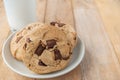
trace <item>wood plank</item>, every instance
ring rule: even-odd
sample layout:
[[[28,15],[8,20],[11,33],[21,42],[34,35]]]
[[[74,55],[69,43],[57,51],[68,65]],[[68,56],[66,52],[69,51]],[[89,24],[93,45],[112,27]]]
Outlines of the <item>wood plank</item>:
[[[98,11],[96,8],[95,4],[93,0],[73,0],[74,5],[74,12],[76,25],[76,29],[81,39],[85,42],[86,48],[86,54],[84,60],[82,61],[81,68],[82,80],[120,80],[120,66],[117,58],[115,54],[114,50],[108,37],[106,32],[105,31],[104,26]]]
[[[102,18],[104,22],[105,28],[110,38],[116,53],[117,58],[118,56],[119,62],[120,64],[120,1],[118,0],[95,0],[96,4],[98,8]]]
[[[71,25],[74,26],[74,20],[72,11],[71,2],[70,0],[48,0],[47,5],[46,14],[45,18],[45,22],[48,23],[52,21],[58,21],[66,23]]]
[[[100,16],[93,0],[73,0],[74,5],[74,11],[76,27],[78,33],[81,38],[85,43],[86,47],[86,54],[84,60],[83,60],[81,65],[71,72],[63,76],[57,77],[58,78],[48,79],[51,80],[120,80],[120,72],[119,67],[120,69],[119,63],[116,56],[113,48],[107,35],[105,31],[104,26],[105,25],[106,30],[108,33],[114,45],[115,50],[117,53],[118,56],[119,54],[119,39],[120,41],[119,35],[120,37],[119,26],[119,1],[117,0],[105,0],[107,1],[101,0],[95,0],[99,3],[96,3],[99,10],[101,14],[104,24],[103,26],[103,24]],[[66,23],[73,25],[74,25],[74,20],[72,15],[73,15],[71,8],[71,2],[68,0],[48,0],[48,2],[45,1],[47,0],[39,0],[37,4],[41,4],[38,9],[38,19],[40,22],[44,22],[44,18],[45,18],[45,22],[51,22],[49,21],[59,20]],[[0,53],[0,76],[0,80],[40,80],[38,79],[32,79],[21,76],[15,73],[8,68],[4,63],[1,56],[1,52]],[[5,27],[1,29],[0,30],[0,52],[1,50],[1,48],[4,41],[8,35],[9,31],[9,27],[7,22],[3,6],[2,0],[0,0],[0,27]],[[46,3],[48,4],[46,13],[44,10]],[[47,16],[43,17],[45,16],[41,16],[45,14]],[[110,10],[112,10],[113,11],[111,13]],[[6,77],[9,75],[11,77]],[[115,12],[115,16],[113,12]],[[54,6],[56,5],[57,7]],[[118,25],[117,27],[115,26]],[[107,29],[106,27],[107,25]]]
[[[39,22],[45,22],[45,12],[46,14],[45,10],[46,12],[46,7],[47,3],[46,5],[47,1],[48,0],[36,0],[37,6],[37,17]]]

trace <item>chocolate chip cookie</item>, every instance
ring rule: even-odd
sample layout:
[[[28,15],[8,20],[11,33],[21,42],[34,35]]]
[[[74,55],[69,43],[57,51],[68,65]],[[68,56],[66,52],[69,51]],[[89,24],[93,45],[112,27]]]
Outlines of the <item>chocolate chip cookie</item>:
[[[29,33],[36,29],[41,27],[43,24],[38,22],[35,23],[33,23],[29,25],[23,29],[17,32],[11,41],[10,45],[10,49],[13,56],[14,57],[18,60],[21,60],[22,62],[22,57],[25,51],[24,50],[24,46],[26,41],[29,42],[31,41],[28,37],[25,41],[24,37]]]
[[[72,51],[76,44],[77,40],[76,33],[72,26],[64,23],[56,22],[50,22],[50,25],[57,27],[63,31],[64,31],[64,32],[66,35],[66,37],[70,43],[71,44],[67,44],[70,45],[72,47],[71,50]]]
[[[59,24],[56,26],[52,23],[49,25],[45,25],[41,28],[39,28],[29,33],[25,38],[26,39],[28,39],[28,43],[27,41],[24,45],[25,54],[24,52],[23,56],[23,61],[26,66],[32,71],[36,73],[41,74],[48,73],[60,70],[65,68],[69,62],[70,61],[73,47],[74,45],[75,47],[76,39],[73,38],[76,38],[76,33],[71,30],[67,30],[67,25],[63,24]]]

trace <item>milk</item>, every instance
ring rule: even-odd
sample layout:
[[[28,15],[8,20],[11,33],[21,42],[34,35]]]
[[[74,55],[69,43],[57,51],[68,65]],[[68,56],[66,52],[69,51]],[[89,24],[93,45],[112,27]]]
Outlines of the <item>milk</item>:
[[[26,25],[30,23],[35,22],[37,20],[36,17],[36,0],[4,0],[4,4],[5,8],[8,21],[9,25],[11,30],[14,31],[18,30],[22,28]]]

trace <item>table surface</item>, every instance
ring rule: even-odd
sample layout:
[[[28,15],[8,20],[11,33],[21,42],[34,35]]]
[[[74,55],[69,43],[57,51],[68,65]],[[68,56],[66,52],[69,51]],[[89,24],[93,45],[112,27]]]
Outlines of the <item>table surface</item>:
[[[73,25],[77,32],[77,33],[84,42],[86,47],[86,53],[84,58],[79,66],[72,71],[65,75],[56,78],[48,79],[45,80],[120,80],[120,0],[37,0],[37,13],[38,21],[43,22],[48,22],[58,20],[65,23]],[[10,70],[4,63],[1,54],[3,42],[4,42],[10,33],[9,26],[6,17],[3,2],[3,0],[0,0],[0,80],[42,80],[40,79],[32,79],[25,77],[22,76]]]

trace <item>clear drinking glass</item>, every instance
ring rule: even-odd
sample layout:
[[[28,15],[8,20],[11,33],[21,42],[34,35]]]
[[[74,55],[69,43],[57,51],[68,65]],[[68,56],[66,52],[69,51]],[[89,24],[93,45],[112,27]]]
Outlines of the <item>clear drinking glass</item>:
[[[13,32],[22,28],[26,25],[32,22],[35,22],[37,20],[36,17],[36,0],[4,0],[4,4],[5,8],[8,21],[11,31]]]

